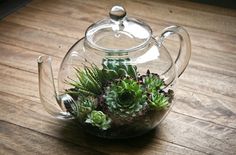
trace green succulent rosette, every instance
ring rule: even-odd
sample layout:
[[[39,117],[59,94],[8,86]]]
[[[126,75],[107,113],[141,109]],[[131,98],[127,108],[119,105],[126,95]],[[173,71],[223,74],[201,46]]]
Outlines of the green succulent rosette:
[[[105,92],[104,99],[105,97],[105,104],[106,104],[110,114],[111,114],[120,118],[131,118],[139,115],[146,105],[147,105],[146,100],[147,96],[143,93],[141,85],[137,83],[137,81],[133,79],[129,78],[126,78],[120,81],[116,82],[115,82],[108,86]]]
[[[142,80],[144,85],[146,89],[146,91],[151,92],[153,92],[163,89],[163,88],[165,84],[164,85],[164,80],[160,78],[158,74],[150,73],[149,69],[146,74],[147,75],[142,76]]]
[[[104,59],[103,62],[103,72],[106,76],[107,80],[112,81],[115,79],[120,79],[124,77],[130,77],[134,79],[138,78],[137,77],[137,67],[133,65],[130,64],[130,59],[126,58],[128,59]]]
[[[99,128],[103,130],[108,130],[106,129],[110,128],[111,120],[108,116],[101,111],[98,111],[94,110],[89,114],[88,115],[88,116],[86,120],[85,119],[85,123],[88,123]]]
[[[152,73],[148,70],[146,75],[141,78],[142,81],[145,88],[145,90],[148,94],[148,103],[150,108],[152,109],[161,110],[169,106],[170,102],[169,103],[171,97],[171,101],[173,96],[172,91],[164,92],[163,89],[165,85],[164,80],[162,79],[160,79],[159,75]]]
[[[96,99],[92,97],[82,97],[78,98],[78,99],[76,103],[76,112],[74,114],[76,117],[83,120],[89,113],[95,109],[96,109],[97,106]]]

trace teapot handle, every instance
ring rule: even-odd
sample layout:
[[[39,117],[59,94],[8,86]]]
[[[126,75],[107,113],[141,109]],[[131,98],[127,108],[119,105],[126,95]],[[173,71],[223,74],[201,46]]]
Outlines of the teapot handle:
[[[158,45],[161,46],[165,39],[169,36],[174,35],[172,34],[177,34],[179,37],[180,42],[180,46],[177,57],[176,57],[175,61],[177,72],[177,76],[180,77],[182,73],[183,73],[187,66],[189,62],[191,54],[191,43],[190,38],[188,33],[183,27],[179,26],[172,26],[165,28],[162,32],[158,40]]]

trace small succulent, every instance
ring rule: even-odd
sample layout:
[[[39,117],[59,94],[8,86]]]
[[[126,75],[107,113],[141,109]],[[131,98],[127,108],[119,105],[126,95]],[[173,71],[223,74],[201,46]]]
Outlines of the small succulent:
[[[149,103],[148,101],[150,107],[153,109],[157,109],[160,110],[166,108],[169,104],[169,98],[164,95],[166,94],[157,92],[156,93],[152,93],[150,96],[150,99],[148,99]]]
[[[163,91],[162,90],[164,86],[164,82],[162,78],[161,80],[158,74],[150,73],[150,71],[148,70],[146,75],[141,78],[143,84],[147,93],[148,93],[148,102],[151,109],[156,109],[160,110],[165,108],[165,107],[169,106],[169,100],[168,93],[166,93]]]
[[[108,130],[106,129],[110,128],[111,120],[108,116],[101,111],[98,111],[94,110],[89,114],[88,115],[88,116],[85,122],[86,123],[88,123],[99,128],[103,130]]]
[[[76,103],[77,108],[76,109],[75,115],[77,118],[84,119],[87,115],[88,114],[92,111],[97,107],[96,102],[96,100],[92,97],[85,97],[87,98],[82,97],[78,99]]]
[[[119,117],[124,118],[134,117],[140,114],[140,113],[147,103],[146,102],[147,97],[146,94],[144,94],[142,90],[141,85],[138,84],[137,81],[131,78],[127,78],[120,81],[113,83],[109,86],[107,88],[105,92],[104,99],[105,97],[105,104],[107,105],[108,109],[111,114]]]
[[[146,88],[148,92],[154,92],[163,88],[164,86],[164,81],[162,78],[161,80],[158,74],[150,73],[149,69],[146,74],[147,75],[142,76],[142,78],[141,78],[143,82],[143,83]]]
[[[137,79],[137,67],[133,65],[130,64],[130,60],[128,59],[104,59],[103,62],[103,72],[104,70],[107,76],[107,80],[108,79],[112,81],[114,79],[119,79],[123,77],[130,77],[134,79]]]

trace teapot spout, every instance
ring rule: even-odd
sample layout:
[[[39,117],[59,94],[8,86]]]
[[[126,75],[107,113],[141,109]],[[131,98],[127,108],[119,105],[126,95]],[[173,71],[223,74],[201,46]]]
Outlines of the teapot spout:
[[[63,97],[58,95],[56,90],[54,81],[52,69],[51,62],[52,61],[50,56],[40,56],[37,61],[38,63],[38,67],[39,87],[39,93],[41,102],[49,114],[50,114],[55,117],[64,119],[66,118],[70,118],[71,116],[69,112],[67,111],[65,107],[61,105],[62,101],[61,103]]]

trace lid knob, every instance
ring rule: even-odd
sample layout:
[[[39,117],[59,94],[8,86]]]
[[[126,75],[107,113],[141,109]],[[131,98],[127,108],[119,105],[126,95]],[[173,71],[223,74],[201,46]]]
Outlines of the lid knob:
[[[126,15],[126,11],[125,10],[122,6],[118,5],[116,5],[112,7],[109,13],[111,19],[115,20],[116,21],[123,19]]]

